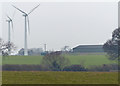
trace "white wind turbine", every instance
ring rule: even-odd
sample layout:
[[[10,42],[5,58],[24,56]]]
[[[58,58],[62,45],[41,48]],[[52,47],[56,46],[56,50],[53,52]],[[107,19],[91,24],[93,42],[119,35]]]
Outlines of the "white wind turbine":
[[[13,22],[12,18],[11,18],[7,15],[8,20],[7,18],[6,22],[8,23],[8,44],[12,43],[11,42],[11,26],[13,31]],[[10,50],[10,46],[8,46],[8,52],[10,56],[11,51]]]
[[[38,5],[32,9],[29,13],[27,13],[18,8],[13,5],[11,5],[19,11],[22,12],[24,17],[25,17],[25,31],[24,34],[25,32],[24,37],[25,35],[24,40],[24,55],[27,56],[28,55],[27,42],[27,28],[30,33],[29,22],[29,16],[28,15],[32,13],[40,4]],[[28,28],[27,26],[28,24]]]

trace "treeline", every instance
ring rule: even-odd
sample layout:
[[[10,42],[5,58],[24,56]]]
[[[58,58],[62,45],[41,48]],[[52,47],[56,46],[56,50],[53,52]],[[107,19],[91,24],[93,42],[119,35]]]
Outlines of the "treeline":
[[[113,71],[117,71],[119,67],[118,66],[117,64],[106,64],[99,66],[91,66],[88,68],[83,67],[85,66],[79,65],[73,65],[64,67],[62,70],[54,70],[42,65],[6,65],[8,64],[2,66],[2,68],[3,71],[108,71],[106,72]]]

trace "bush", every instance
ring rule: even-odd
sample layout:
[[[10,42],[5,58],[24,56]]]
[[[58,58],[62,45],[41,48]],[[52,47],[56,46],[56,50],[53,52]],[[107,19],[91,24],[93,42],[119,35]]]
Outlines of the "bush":
[[[41,65],[11,65],[5,64],[7,65],[3,65],[2,68],[3,71],[49,71],[49,69]]]
[[[109,71],[118,70],[118,65],[116,64],[104,64],[100,66],[91,66],[89,69],[89,71]]]
[[[87,71],[87,69],[80,65],[70,65],[72,66],[68,66],[63,69],[63,71]]]
[[[57,52],[53,52],[48,54],[43,57],[42,61],[42,65],[48,68],[50,69],[48,70],[57,71],[62,71],[64,67],[68,66],[70,64],[69,59],[68,59],[63,56],[62,56],[60,51],[55,51]]]

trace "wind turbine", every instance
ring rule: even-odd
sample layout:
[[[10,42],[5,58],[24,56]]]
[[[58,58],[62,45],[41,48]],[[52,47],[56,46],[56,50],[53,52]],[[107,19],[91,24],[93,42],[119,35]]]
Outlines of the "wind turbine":
[[[7,18],[6,22],[8,22],[8,44],[12,43],[11,42],[11,26],[13,31],[13,22],[11,18],[7,15],[8,20]],[[10,56],[10,51],[11,53],[10,49],[10,46],[8,46],[8,52]]]
[[[25,12],[13,5],[11,5],[19,11],[22,12],[24,17],[25,17],[25,26],[24,37],[25,35],[24,40],[24,55],[27,56],[28,55],[27,42],[27,30],[28,30],[30,34],[29,21],[29,15],[41,4],[38,5],[35,7],[28,13]],[[27,26],[28,24],[28,28]]]

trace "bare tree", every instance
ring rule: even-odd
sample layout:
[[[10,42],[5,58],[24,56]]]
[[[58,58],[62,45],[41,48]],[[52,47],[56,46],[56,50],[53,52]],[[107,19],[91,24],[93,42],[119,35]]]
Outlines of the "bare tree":
[[[5,56],[9,55],[16,49],[15,45],[11,42],[12,43],[8,42],[4,42],[1,37],[0,40],[0,51],[3,56]],[[10,52],[10,53],[9,54],[9,52]]]
[[[69,46],[65,46],[60,50],[67,52],[69,52],[71,50]]]

